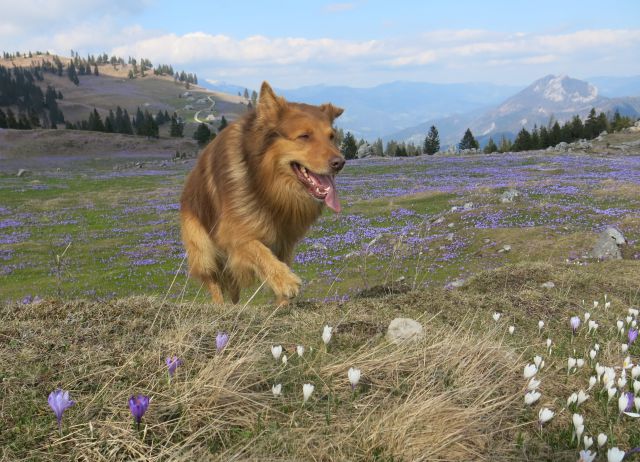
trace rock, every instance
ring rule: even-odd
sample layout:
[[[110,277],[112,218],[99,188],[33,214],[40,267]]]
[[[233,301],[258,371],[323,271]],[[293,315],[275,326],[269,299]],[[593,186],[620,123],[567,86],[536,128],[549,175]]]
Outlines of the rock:
[[[462,287],[466,283],[466,279],[460,278],[452,281],[445,285],[445,289],[452,289]]]
[[[591,257],[600,260],[613,260],[622,259],[622,255],[620,247],[627,244],[627,240],[626,239],[619,230],[613,227],[608,227],[598,235],[598,238],[591,252]]]
[[[16,176],[19,177],[21,177],[26,176],[30,174],[30,171],[29,171],[25,169],[19,169],[19,170]]]
[[[360,158],[367,158],[373,156],[375,153],[373,146],[366,142],[360,146],[357,151],[357,157]]]
[[[449,241],[453,241],[454,239],[454,233],[448,233],[446,237],[446,240]]]
[[[504,192],[503,192],[500,199],[501,203],[512,203],[515,199],[521,195],[521,194],[518,190],[514,189],[510,189]]]
[[[555,287],[555,283],[551,281],[549,281],[542,284],[541,283],[541,287],[547,289],[551,289]]]
[[[505,245],[500,249],[499,248],[498,253],[506,253],[511,251],[511,246],[509,245]]]
[[[424,330],[422,325],[413,319],[407,318],[395,318],[389,324],[387,332],[387,338],[391,343],[399,344],[409,340],[414,341],[421,340],[424,336]]]
[[[472,209],[474,205],[473,202],[467,202],[469,203],[465,203],[463,207],[463,210],[467,211]]]

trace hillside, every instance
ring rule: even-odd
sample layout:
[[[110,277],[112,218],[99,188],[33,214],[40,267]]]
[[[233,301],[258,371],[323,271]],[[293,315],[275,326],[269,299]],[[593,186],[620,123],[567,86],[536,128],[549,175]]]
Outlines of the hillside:
[[[215,125],[223,115],[228,120],[233,120],[246,111],[246,99],[235,96],[209,90],[192,84],[188,90],[183,82],[175,82],[172,76],[155,75],[149,69],[145,76],[131,79],[128,76],[132,66],[126,64],[120,65],[103,64],[98,66],[99,75],[79,75],[79,85],[75,85],[65,73],[61,76],[50,73],[44,73],[44,81],[38,84],[44,89],[51,84],[65,96],[57,102],[67,121],[74,122],[87,119],[90,113],[95,107],[104,118],[110,110],[115,110],[117,106],[127,110],[130,114],[135,114],[137,107],[155,114],[159,110],[177,113],[187,124],[185,134],[190,135],[197,121],[206,121],[208,116],[214,116],[210,119]],[[14,66],[27,67],[44,59],[53,60],[52,56],[23,57],[11,59],[0,59],[0,65],[10,68]],[[72,58],[60,56],[60,60],[66,65]]]

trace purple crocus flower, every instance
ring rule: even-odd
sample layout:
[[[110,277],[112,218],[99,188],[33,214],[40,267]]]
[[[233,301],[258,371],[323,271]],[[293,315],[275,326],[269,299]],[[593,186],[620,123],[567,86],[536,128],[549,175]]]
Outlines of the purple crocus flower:
[[[54,412],[56,416],[60,431],[62,433],[61,423],[63,412],[68,408],[76,402],[69,399],[69,392],[61,389],[57,389],[50,393],[48,397],[48,403],[51,408]]]
[[[229,340],[229,335],[225,332],[221,332],[223,331],[217,333],[216,340],[216,344],[217,352],[221,352],[225,347],[227,344]]]
[[[134,417],[138,427],[140,426],[141,420],[145,413],[149,405],[150,399],[149,397],[145,395],[140,394],[136,396],[131,396],[129,399],[129,407],[131,412]]]
[[[632,411],[634,403],[634,399],[635,397],[633,393],[634,392],[626,392],[625,394],[627,401],[626,407],[625,408],[623,412],[628,412]]]
[[[581,321],[579,317],[578,316],[574,316],[570,318],[570,324],[572,328],[574,334],[580,325]]]
[[[629,329],[628,334],[628,341],[629,345],[633,344],[637,338],[638,336],[638,329]]]
[[[166,358],[166,362],[168,369],[169,377],[172,378],[178,366],[182,365],[182,360],[177,357],[178,356],[174,356],[172,357],[168,357]]]

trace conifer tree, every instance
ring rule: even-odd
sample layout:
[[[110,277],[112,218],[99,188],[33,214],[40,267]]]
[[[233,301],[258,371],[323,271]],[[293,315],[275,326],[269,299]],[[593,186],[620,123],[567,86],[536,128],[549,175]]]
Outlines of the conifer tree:
[[[223,129],[227,127],[228,123],[225,117],[223,116],[222,115],[221,120],[218,129],[218,133],[220,133]]]
[[[79,79],[77,74],[76,67],[73,61],[70,61],[70,62],[67,69],[67,73],[68,77],[75,85],[79,85]]]
[[[467,128],[458,146],[460,150],[475,149],[479,149],[479,143],[474,137],[470,129]]]
[[[493,153],[498,151],[498,147],[495,143],[491,136],[490,137],[483,151],[483,152],[488,154]]]
[[[343,156],[348,160],[357,158],[357,144],[355,138],[351,133],[352,132],[347,132],[344,136],[340,149]]]
[[[439,135],[438,131],[436,127],[432,125],[429,130],[424,142],[424,147],[423,152],[429,155],[433,155],[440,150],[440,142]]]
[[[209,142],[212,137],[212,133],[206,124],[200,123],[194,133],[193,138],[197,141],[200,146],[203,146]]]
[[[175,112],[171,118],[170,131],[170,136],[173,137],[183,137],[183,133],[184,125],[178,121],[177,114],[176,116]]]
[[[6,114],[2,110],[0,107],[0,128],[8,128],[7,119]]]

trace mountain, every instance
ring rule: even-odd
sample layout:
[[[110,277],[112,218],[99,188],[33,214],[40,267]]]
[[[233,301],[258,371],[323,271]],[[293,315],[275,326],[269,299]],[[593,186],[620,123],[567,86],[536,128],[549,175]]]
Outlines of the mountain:
[[[559,76],[547,75],[516,94],[508,98],[498,105],[485,111],[459,115],[455,117],[437,118],[390,135],[385,138],[421,143],[431,125],[435,125],[439,131],[442,144],[446,145],[459,142],[466,128],[470,128],[476,137],[486,139],[491,136],[495,141],[503,135],[512,138],[523,126],[529,130],[536,126],[547,125],[550,120],[557,120],[562,123],[577,114],[584,118],[593,107],[599,112],[612,113],[617,110],[623,115],[637,117],[640,113],[640,97],[610,98],[601,96],[597,87],[593,84],[564,75]]]
[[[331,102],[346,109],[337,121],[337,125],[354,133],[356,137],[371,139],[384,136],[414,125],[420,121],[483,109],[494,105],[522,87],[517,87],[484,83],[442,84],[397,81],[368,88],[357,88],[345,86],[309,86],[296,89],[281,89],[277,91],[291,101],[301,101],[312,104]]]

